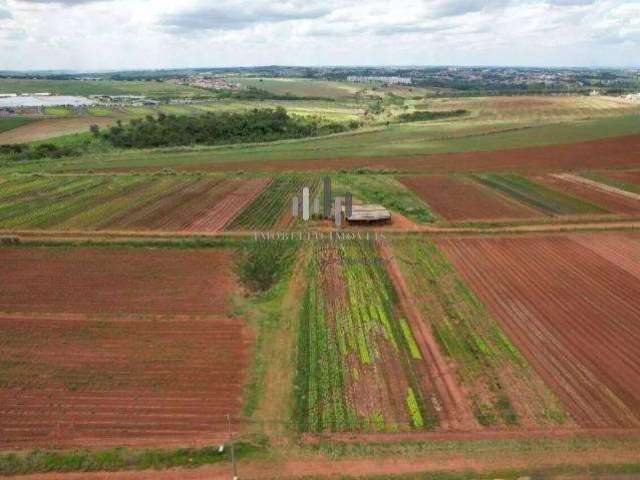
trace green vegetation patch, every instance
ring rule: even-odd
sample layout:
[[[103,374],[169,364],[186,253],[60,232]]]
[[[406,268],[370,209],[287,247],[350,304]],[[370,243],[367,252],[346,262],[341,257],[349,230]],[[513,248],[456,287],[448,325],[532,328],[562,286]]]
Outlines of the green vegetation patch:
[[[442,352],[456,364],[458,380],[469,393],[470,406],[479,424],[484,426],[515,425],[520,423],[519,414],[512,399],[517,395],[528,400],[527,410],[533,413],[533,420],[539,425],[553,425],[565,423],[565,415],[556,398],[536,375],[520,352],[507,337],[495,320],[460,278],[454,268],[433,242],[416,238],[406,238],[392,240],[393,251],[410,291],[413,295],[425,321],[429,322]]]
[[[468,113],[467,110],[461,109],[449,111],[416,111],[414,112],[401,114],[398,118],[400,122],[415,122],[435,120],[464,116]]]
[[[439,422],[434,406],[427,399],[432,392],[425,392],[421,381],[424,363],[416,347],[412,332],[402,325],[398,297],[374,244],[367,241],[348,240],[338,241],[318,240],[314,245],[314,251],[307,270],[308,287],[302,303],[298,336],[298,363],[295,384],[295,420],[300,431],[320,432],[337,431],[395,431],[416,428],[434,428]],[[398,410],[390,410],[388,404],[398,405]]]
[[[67,107],[47,107],[43,110],[46,115],[50,115],[60,117],[65,117],[70,116],[73,114],[73,110]]]
[[[318,179],[310,175],[281,175],[274,178],[268,187],[246,208],[232,221],[228,228],[229,230],[240,229],[263,230],[276,226],[290,210],[293,196],[297,194],[301,195],[302,190],[305,186],[309,187],[312,194],[317,190]]]
[[[0,119],[0,133],[34,122],[35,120],[34,118],[24,117],[5,117]]]
[[[336,195],[344,195],[348,190],[357,199],[367,203],[375,203],[380,204],[409,218],[419,223],[425,223],[434,222],[435,216],[427,204],[415,194],[390,175],[380,175],[364,174],[343,174],[333,175]]]
[[[325,123],[316,118],[290,116],[283,107],[274,109],[255,109],[244,112],[210,112],[202,115],[186,116],[178,116],[161,114],[156,117],[148,116],[143,119],[134,119],[125,125],[120,122],[101,133],[96,133],[118,148],[142,148],[201,144],[212,145],[221,144],[266,142],[284,139],[316,136],[346,131],[348,126],[336,123]],[[175,106],[171,108],[187,108],[180,106]]]
[[[8,476],[52,472],[86,472],[154,469],[159,470],[178,467],[187,468],[194,468],[205,465],[229,461],[229,449],[225,448],[221,453],[218,445],[200,448],[160,449],[150,449],[138,450],[123,448],[117,448],[105,450],[84,450],[62,451],[35,450],[25,453],[14,453],[0,454],[0,475]],[[240,442],[235,444],[235,451],[237,458],[247,458],[266,450],[267,444],[266,439],[261,438],[252,443]]]
[[[255,241],[245,243],[240,251],[239,276],[243,283],[253,292],[264,292],[268,290],[291,268],[298,243],[292,240],[278,240],[274,241],[256,239]]]
[[[633,183],[609,176],[605,173],[595,172],[586,172],[581,174],[581,176],[610,186],[616,188],[630,192],[640,194],[640,184]]]
[[[534,182],[522,176],[514,174],[484,174],[473,177],[481,182],[522,202],[550,215],[570,215],[608,213],[605,209],[601,207]]]

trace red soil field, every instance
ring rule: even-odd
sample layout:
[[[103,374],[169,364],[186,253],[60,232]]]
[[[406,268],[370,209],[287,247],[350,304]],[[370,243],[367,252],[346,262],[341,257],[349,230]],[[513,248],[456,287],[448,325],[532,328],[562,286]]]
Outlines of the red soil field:
[[[507,238],[474,238],[442,239],[436,240],[469,284],[500,322],[501,326],[558,396],[580,426],[598,428],[607,427],[630,428],[640,426],[640,340],[640,279],[618,265],[623,259],[596,253],[593,248],[605,250],[617,237],[592,234],[590,249],[568,236],[550,236]],[[639,236],[629,237],[627,247],[636,254],[640,249]]]
[[[77,446],[210,444],[222,440],[226,433],[226,414],[238,416],[253,340],[245,322],[239,318],[229,318],[230,296],[239,290],[232,266],[231,252],[211,250],[183,250],[59,248],[0,248],[0,434],[0,448],[57,447]]]
[[[244,181],[231,181],[227,182],[234,186],[233,190],[229,192],[214,205],[210,208],[202,212],[200,216],[189,225],[185,230],[194,231],[214,232],[222,230],[227,225],[263,191],[270,183],[271,179],[253,179]]]
[[[196,251],[185,250],[50,248],[2,248],[0,252],[0,312],[81,313],[99,315],[126,313],[167,315],[184,314],[226,315],[230,308],[229,295],[238,288],[232,273],[232,252],[213,250]]]
[[[249,161],[241,163],[243,169],[249,171],[280,172],[284,170],[310,171],[317,170],[337,170],[361,168],[384,169],[394,169],[412,172],[437,173],[459,173],[501,171],[512,171],[536,173],[542,170],[562,171],[618,167],[637,167],[640,154],[640,135],[628,135],[618,137],[560,145],[477,152],[464,152],[393,157],[353,157],[289,160]],[[234,161],[176,166],[178,170],[236,171],[240,164]],[[157,167],[146,169],[154,171]]]
[[[41,315],[37,317],[0,315],[0,448],[129,445],[152,445],[210,443],[222,438],[226,428],[226,413],[237,415],[241,407],[241,397],[249,356],[251,339],[242,319],[191,319],[162,321],[134,318],[103,320]]]
[[[600,190],[593,187],[587,184],[572,181],[568,179],[560,178],[550,175],[533,177],[534,181],[544,184],[551,188],[564,192],[602,207],[613,213],[626,214],[632,215],[640,213],[640,201],[613,193]]]
[[[436,212],[446,219],[451,221],[474,220],[502,220],[541,217],[541,213],[535,211],[524,205],[519,204],[489,189],[470,180],[455,179],[447,176],[439,175],[435,176],[423,176],[399,177],[399,181],[412,190],[430,205]]]
[[[572,239],[603,257],[640,279],[640,236],[632,233],[612,233],[597,236],[587,235],[574,235]],[[603,241],[604,235],[606,235],[606,241]]]

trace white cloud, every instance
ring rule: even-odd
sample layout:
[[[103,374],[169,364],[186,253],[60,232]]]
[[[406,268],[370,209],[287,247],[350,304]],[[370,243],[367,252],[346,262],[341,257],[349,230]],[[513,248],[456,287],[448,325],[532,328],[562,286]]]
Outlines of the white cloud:
[[[47,68],[98,69],[281,64],[472,64],[625,65],[638,62],[640,47],[640,2],[633,0],[397,0],[391,3],[386,0],[287,0],[280,2],[263,0],[101,0],[0,0],[0,68],[13,69]]]

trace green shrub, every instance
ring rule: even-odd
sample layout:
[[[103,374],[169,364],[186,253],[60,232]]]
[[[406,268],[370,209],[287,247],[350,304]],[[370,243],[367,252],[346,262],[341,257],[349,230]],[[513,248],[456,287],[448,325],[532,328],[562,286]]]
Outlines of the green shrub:
[[[294,259],[297,243],[292,240],[255,240],[257,241],[247,243],[242,247],[238,267],[240,277],[245,286],[251,291],[255,293],[263,292],[268,290],[278,281],[279,277],[287,271]]]

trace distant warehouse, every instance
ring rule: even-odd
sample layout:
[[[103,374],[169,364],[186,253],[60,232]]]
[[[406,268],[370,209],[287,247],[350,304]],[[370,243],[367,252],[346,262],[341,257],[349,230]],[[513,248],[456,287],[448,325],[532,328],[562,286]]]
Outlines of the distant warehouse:
[[[389,76],[348,76],[347,81],[358,83],[374,83],[381,82],[387,84],[402,84],[407,85],[412,83],[412,78],[407,77]]]

